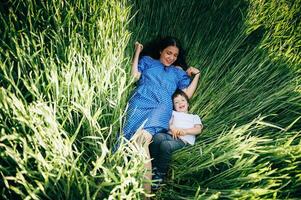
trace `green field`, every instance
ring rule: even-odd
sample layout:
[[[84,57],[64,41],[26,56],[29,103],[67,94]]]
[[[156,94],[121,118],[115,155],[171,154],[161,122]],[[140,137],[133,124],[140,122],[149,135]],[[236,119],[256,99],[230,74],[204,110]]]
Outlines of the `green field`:
[[[153,199],[301,199],[301,14],[301,0],[156,0],[21,0],[7,0],[0,4],[0,199],[144,199],[143,180],[145,158],[138,148],[124,141],[116,152],[112,152],[118,133],[121,129],[128,99],[135,86],[130,75],[131,62],[135,40],[144,44],[159,35],[172,35],[179,38],[187,51],[187,63],[200,69],[201,76],[198,88],[191,102],[191,112],[200,115],[205,127],[195,145],[175,153],[166,185],[153,195]]]

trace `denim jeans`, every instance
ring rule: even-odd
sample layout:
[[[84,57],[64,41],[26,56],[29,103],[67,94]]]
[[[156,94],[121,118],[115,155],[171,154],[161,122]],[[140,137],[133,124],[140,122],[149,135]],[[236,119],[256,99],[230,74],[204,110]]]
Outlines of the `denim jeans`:
[[[168,133],[158,133],[153,136],[153,140],[149,147],[152,160],[152,165],[157,168],[159,172],[163,173],[167,173],[171,160],[173,152],[184,147],[186,145],[182,140],[178,139],[173,139],[172,135]]]

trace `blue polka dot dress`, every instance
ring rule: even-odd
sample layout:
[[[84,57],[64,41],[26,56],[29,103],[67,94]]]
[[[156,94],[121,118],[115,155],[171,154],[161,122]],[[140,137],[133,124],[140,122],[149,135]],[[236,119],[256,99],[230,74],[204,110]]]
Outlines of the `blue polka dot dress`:
[[[146,130],[153,135],[168,130],[169,121],[172,113],[172,95],[177,88],[182,89],[187,88],[192,80],[190,78],[185,71],[178,67],[173,66],[173,65],[166,67],[159,61],[148,56],[144,56],[139,60],[138,67],[139,72],[141,72],[141,76],[139,80],[138,85],[129,101],[126,116],[125,123],[123,129],[125,138],[130,139],[140,127]]]

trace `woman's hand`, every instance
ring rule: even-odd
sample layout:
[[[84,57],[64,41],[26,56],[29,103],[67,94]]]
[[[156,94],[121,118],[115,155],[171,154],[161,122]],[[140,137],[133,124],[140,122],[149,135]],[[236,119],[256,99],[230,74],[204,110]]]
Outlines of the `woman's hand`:
[[[132,61],[132,66],[131,70],[132,78],[133,76],[135,80],[139,80],[141,75],[141,72],[139,72],[138,67],[139,57],[141,52],[143,48],[143,45],[138,42],[136,42],[135,45],[135,51]]]
[[[135,52],[139,54],[141,53],[143,49],[143,45],[137,41],[135,43]]]
[[[199,69],[198,69],[194,67],[189,67],[186,71],[189,76],[200,74],[200,73]]]

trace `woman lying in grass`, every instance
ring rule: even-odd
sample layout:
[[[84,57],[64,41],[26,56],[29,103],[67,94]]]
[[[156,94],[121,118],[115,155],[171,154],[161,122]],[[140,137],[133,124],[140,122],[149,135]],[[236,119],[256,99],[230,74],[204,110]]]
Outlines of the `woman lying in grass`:
[[[148,158],[150,158],[149,151],[149,145],[154,135],[168,130],[169,119],[171,118],[172,110],[172,95],[176,89],[182,89],[190,99],[196,89],[200,74],[198,69],[193,67],[187,68],[183,49],[177,40],[171,37],[166,37],[157,42],[153,42],[142,51],[143,47],[139,42],[135,43],[135,52],[132,65],[132,76],[139,80],[137,87],[129,101],[125,124],[123,128],[125,138],[133,140],[133,135],[135,134],[134,140],[140,141]],[[145,177],[151,181],[151,162],[146,164],[146,168],[148,172]],[[145,185],[146,192],[150,192],[151,190],[150,184]],[[194,75],[192,82],[190,76]],[[138,131],[141,126],[143,128]],[[139,57],[141,53],[143,56]]]
[[[169,129],[169,133],[159,133],[153,136],[153,141],[150,145],[150,153],[152,158],[153,172],[153,176],[154,184],[152,188],[155,190],[159,187],[166,175],[171,159],[173,152],[182,148],[186,146],[187,144],[192,145],[195,143],[195,137],[202,132],[203,126],[200,117],[197,115],[189,114],[188,111],[189,104],[188,102],[189,100],[186,94],[182,90],[178,90],[172,95],[174,111],[172,113],[172,117],[170,121]]]

